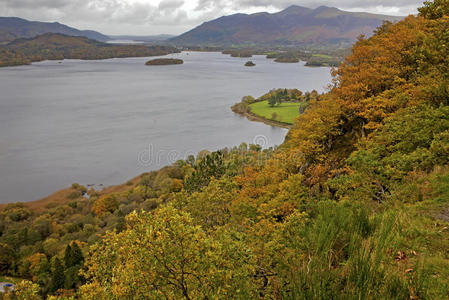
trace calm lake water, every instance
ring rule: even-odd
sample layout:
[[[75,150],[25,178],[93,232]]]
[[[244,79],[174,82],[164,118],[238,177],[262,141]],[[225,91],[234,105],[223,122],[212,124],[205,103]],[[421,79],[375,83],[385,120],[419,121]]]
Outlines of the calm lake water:
[[[252,68],[242,66],[248,59],[231,57],[217,53],[184,53],[169,55],[184,59],[184,65],[160,66],[145,66],[146,58],[134,58],[93,61],[66,60],[61,62],[47,61],[23,67],[0,68],[0,202],[32,201],[45,196],[73,183],[105,185],[119,184],[143,172],[156,169],[204,149],[215,150],[238,145],[243,142],[250,143],[256,142],[268,147],[282,143],[287,130],[268,126],[262,123],[252,122],[233,113],[229,107],[246,95],[260,96],[272,88],[297,88],[303,90],[317,89],[322,91],[330,81],[330,70],[326,68],[308,68],[300,64],[278,64],[259,55],[250,59],[258,65]]]

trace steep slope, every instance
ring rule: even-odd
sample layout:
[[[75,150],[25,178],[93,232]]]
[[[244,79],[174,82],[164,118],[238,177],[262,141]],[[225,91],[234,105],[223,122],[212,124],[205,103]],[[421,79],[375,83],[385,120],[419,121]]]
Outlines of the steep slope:
[[[197,45],[201,44],[216,45],[245,44],[279,44],[290,45],[319,44],[342,44],[353,43],[360,34],[370,35],[377,26],[381,25],[384,20],[391,21],[399,21],[400,17],[362,13],[345,12],[336,8],[322,6],[316,9],[311,9],[299,6],[291,6],[286,9],[277,13],[236,14],[219,18],[205,23],[171,40],[174,43],[186,45]]]
[[[9,42],[19,38],[30,38],[47,33],[58,33],[73,36],[81,36],[101,41],[106,41],[111,39],[109,37],[98,32],[90,30],[80,30],[55,22],[55,23],[31,21],[15,17],[0,17],[0,42]]]

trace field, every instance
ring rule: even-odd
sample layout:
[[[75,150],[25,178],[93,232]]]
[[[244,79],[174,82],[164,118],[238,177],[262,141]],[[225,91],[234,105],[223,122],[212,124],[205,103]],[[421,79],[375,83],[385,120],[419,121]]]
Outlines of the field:
[[[314,57],[318,57],[327,59],[331,59],[332,57],[333,56],[322,54],[315,54],[311,55]]]
[[[270,107],[267,101],[260,101],[250,105],[251,111],[254,115],[260,116],[266,119],[273,120],[289,124],[293,124],[294,120],[299,114],[299,109],[300,103],[290,102],[284,102],[279,105],[275,105],[274,107]],[[275,113],[275,118],[273,118],[273,113]]]

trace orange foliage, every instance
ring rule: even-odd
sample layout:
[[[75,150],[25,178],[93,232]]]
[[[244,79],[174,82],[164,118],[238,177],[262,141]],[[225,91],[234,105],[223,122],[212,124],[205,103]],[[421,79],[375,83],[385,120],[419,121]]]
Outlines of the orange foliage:
[[[396,24],[386,23],[377,30],[377,34],[368,39],[361,37],[353,48],[352,52],[338,70],[334,71],[336,87],[331,93],[334,98],[342,103],[345,114],[352,119],[348,121],[360,124],[368,129],[376,129],[385,116],[402,106],[406,105],[411,98],[397,97],[397,92],[388,91],[398,87],[404,91],[412,86],[405,84],[414,76],[417,67],[415,57],[416,49],[423,41],[426,20],[421,17],[410,16]]]
[[[107,212],[111,212],[111,213],[118,208],[119,202],[114,194],[110,195],[109,195],[101,197],[95,201],[92,208],[92,212],[93,212],[98,216],[100,216]]]

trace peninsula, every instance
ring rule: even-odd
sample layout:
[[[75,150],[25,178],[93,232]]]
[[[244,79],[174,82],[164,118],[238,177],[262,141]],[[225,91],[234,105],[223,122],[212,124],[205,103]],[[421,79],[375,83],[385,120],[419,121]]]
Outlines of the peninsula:
[[[274,89],[256,99],[251,96],[246,96],[242,98],[241,102],[235,104],[230,108],[233,112],[246,117],[251,121],[258,121],[273,126],[285,128],[290,128],[293,124],[298,116],[304,112],[309,105],[311,101],[317,100],[320,96],[317,91],[307,92],[304,93],[297,89]]]

